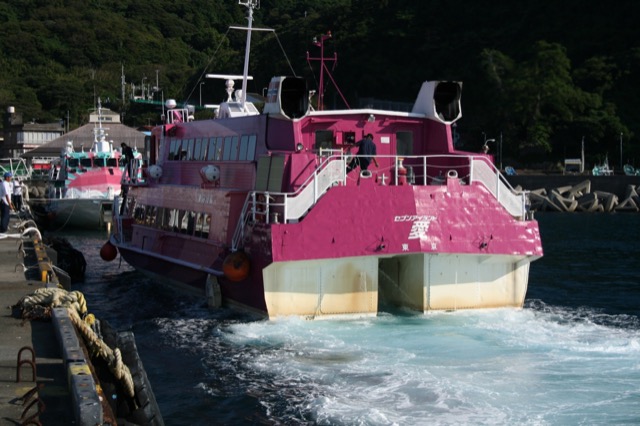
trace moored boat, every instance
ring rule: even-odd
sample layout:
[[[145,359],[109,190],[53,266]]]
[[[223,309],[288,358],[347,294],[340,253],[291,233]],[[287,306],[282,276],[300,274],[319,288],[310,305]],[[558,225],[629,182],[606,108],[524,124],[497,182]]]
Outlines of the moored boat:
[[[514,192],[488,155],[458,151],[453,146],[452,125],[462,117],[460,103],[462,83],[451,81],[427,81],[422,84],[411,113],[375,109],[313,110],[305,81],[296,77],[273,77],[262,112],[246,99],[247,70],[254,0],[240,1],[248,7],[247,49],[243,76],[227,76],[228,100],[220,105],[216,118],[193,122],[187,108],[172,108],[166,115],[166,122],[152,130],[148,156],[137,180],[123,179],[123,204],[114,210],[113,233],[101,252],[105,261],[120,255],[134,267],[173,285],[191,289],[207,297],[212,305],[226,304],[257,312],[269,318],[292,315],[311,318],[376,316],[380,300],[419,311],[522,307],[526,294],[530,263],[543,255],[538,225],[527,210],[526,194]],[[359,155],[350,148],[371,133],[376,150]],[[233,92],[234,79],[243,80],[242,90]],[[353,159],[360,160],[360,166],[352,170]],[[367,168],[364,163],[373,158],[375,163]]]
[[[29,203],[37,221],[45,227],[62,228],[69,227],[73,228],[100,229],[110,223],[114,197],[119,194],[124,167],[121,157],[121,152],[113,147],[113,142],[107,140],[107,129],[102,124],[102,106],[98,99],[97,112],[97,120],[93,129],[93,142],[90,150],[74,150],[72,141],[68,141],[60,157],[51,162],[46,182],[44,197],[31,197]]]

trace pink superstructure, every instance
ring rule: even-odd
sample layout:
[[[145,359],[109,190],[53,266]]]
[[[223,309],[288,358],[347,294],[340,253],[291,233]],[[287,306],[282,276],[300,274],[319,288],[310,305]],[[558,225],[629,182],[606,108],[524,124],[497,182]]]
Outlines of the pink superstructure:
[[[114,220],[114,233],[110,241],[129,264],[171,283],[198,290],[214,305],[234,304],[270,317],[296,315],[312,318],[376,315],[380,300],[421,311],[523,306],[530,262],[543,255],[537,223],[526,210],[526,194],[516,193],[496,169],[490,156],[454,150],[450,126],[461,117],[461,84],[457,82],[424,82],[411,113],[369,109],[315,112],[309,105],[309,92],[303,79],[277,76],[271,82],[263,112],[239,95],[222,104],[215,119],[190,122],[188,110],[172,109],[167,123],[153,130],[149,148],[150,157],[137,182],[123,181],[125,200]],[[345,171],[357,150],[352,143],[372,133],[378,167],[370,163],[368,170]],[[233,81],[226,84],[231,96]]]

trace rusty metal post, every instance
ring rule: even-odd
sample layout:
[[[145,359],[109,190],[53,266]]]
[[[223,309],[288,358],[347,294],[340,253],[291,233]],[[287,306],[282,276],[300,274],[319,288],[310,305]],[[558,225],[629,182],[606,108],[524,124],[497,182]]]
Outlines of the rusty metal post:
[[[16,381],[18,384],[21,380],[21,368],[23,364],[27,364],[31,365],[32,369],[32,381],[35,382],[36,380],[36,359],[34,350],[29,346],[25,346],[20,349],[18,353],[17,360],[17,368]],[[21,360],[23,351],[29,351],[31,354],[31,360],[27,359]]]

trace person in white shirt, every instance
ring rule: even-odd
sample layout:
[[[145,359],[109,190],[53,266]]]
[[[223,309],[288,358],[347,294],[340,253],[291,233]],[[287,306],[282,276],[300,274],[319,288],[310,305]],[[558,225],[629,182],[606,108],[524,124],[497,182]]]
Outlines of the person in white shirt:
[[[13,187],[12,200],[14,207],[15,211],[21,211],[22,209],[22,203],[23,199],[22,194],[22,184],[20,180],[21,179],[16,178],[14,179],[13,180]]]
[[[4,172],[4,178],[0,190],[0,233],[6,233],[9,225],[10,215],[13,205],[11,200],[11,196],[13,191],[13,187],[11,182],[12,174],[11,172]]]

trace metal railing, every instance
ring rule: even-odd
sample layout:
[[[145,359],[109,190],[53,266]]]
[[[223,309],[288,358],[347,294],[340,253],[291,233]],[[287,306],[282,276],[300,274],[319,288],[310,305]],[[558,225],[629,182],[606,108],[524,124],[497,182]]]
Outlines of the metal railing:
[[[387,170],[391,172],[391,184],[398,185],[403,177],[394,172],[404,163],[410,163],[403,167],[411,171],[403,178],[413,185],[444,185],[447,178],[457,178],[463,184],[481,183],[512,216],[520,220],[526,220],[526,193],[517,193],[495,166],[484,158],[474,156],[432,155],[430,156],[377,156],[377,158],[394,158],[393,165],[386,169],[378,169],[379,173]],[[325,157],[321,157],[322,161],[317,169],[301,186],[296,192],[289,193],[262,191],[252,191],[248,193],[237,225],[232,238],[232,251],[238,250],[245,238],[245,234],[252,224],[257,222],[272,223],[293,223],[299,221],[332,186],[339,185],[346,185],[348,177],[346,171],[347,161],[356,156],[335,155],[331,153]]]

